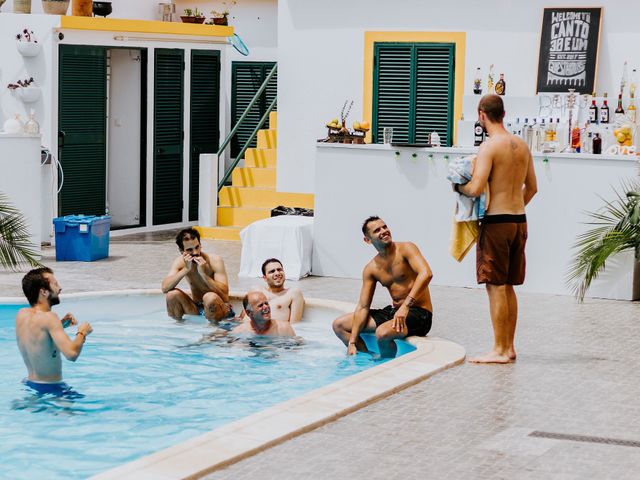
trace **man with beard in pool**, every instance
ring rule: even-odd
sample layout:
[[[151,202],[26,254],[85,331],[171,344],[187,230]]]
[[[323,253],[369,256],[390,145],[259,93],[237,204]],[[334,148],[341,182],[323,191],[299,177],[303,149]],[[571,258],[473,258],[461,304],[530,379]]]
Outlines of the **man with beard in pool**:
[[[84,322],[78,326],[75,338],[71,339],[63,329],[69,325],[76,325],[77,321],[71,313],[67,313],[61,320],[56,313],[51,311],[51,307],[60,303],[59,296],[61,289],[51,269],[44,267],[29,271],[22,280],[23,291],[31,306],[20,310],[16,317],[16,339],[21,354],[28,371],[28,376],[24,383],[40,394],[46,393],[61,396],[73,393],[69,386],[62,381],[61,353],[69,360],[75,362],[79,356],[87,337],[92,331],[91,324]]]

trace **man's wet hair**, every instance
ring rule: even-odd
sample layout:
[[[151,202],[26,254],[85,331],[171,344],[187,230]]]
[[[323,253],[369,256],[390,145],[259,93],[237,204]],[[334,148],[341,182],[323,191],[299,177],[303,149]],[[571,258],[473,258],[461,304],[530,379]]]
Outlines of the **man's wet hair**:
[[[44,267],[39,267],[41,268],[34,269],[28,272],[22,279],[22,290],[30,305],[33,306],[37,305],[40,290],[43,289],[50,291],[50,286],[49,279],[45,278],[45,274],[53,274],[52,268]]]
[[[494,94],[490,94],[482,97],[479,103],[478,107],[478,111],[484,112],[489,120],[493,123],[497,123],[503,120],[505,114],[503,100],[499,95]]]
[[[275,258],[269,258],[262,263],[261,269],[263,276],[266,275],[266,268],[269,263],[271,263],[275,262],[279,263],[281,267],[283,267],[282,263],[279,259]]]
[[[187,228],[182,230],[177,234],[176,238],[176,242],[181,252],[184,251],[183,241],[187,240],[191,240],[196,239],[200,242],[200,234],[196,229],[192,228]]]
[[[369,217],[363,222],[362,227],[362,232],[365,236],[369,237],[368,226],[368,224],[374,221],[380,220],[380,217],[374,215]]]

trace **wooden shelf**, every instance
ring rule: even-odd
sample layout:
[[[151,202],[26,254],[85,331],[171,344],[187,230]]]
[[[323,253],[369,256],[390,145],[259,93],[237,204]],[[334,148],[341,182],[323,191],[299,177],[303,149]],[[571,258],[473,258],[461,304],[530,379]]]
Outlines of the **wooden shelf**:
[[[126,32],[152,34],[201,36],[210,37],[227,37],[232,36],[234,32],[234,28],[229,26],[221,26],[198,24],[193,24],[143,20],[117,19],[94,17],[66,16],[61,16],[61,28],[66,29],[96,31]]]

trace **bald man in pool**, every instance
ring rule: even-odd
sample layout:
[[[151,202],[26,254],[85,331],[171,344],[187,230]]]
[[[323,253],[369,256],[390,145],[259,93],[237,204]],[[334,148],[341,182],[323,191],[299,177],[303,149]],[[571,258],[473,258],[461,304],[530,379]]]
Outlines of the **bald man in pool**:
[[[61,320],[57,314],[51,311],[51,307],[60,303],[59,295],[62,290],[51,269],[43,267],[29,271],[22,280],[22,289],[31,307],[20,309],[16,318],[16,339],[21,354],[28,371],[28,376],[24,383],[40,394],[52,394],[56,396],[66,396],[70,393],[74,393],[66,383],[62,382],[61,353],[70,361],[77,361],[87,337],[92,331],[91,325],[86,322],[78,325],[75,338],[71,339],[64,330],[67,326],[77,324],[75,317],[69,312]]]
[[[264,293],[260,291],[250,291],[243,297],[243,306],[249,320],[242,323],[231,331],[234,334],[251,334],[267,336],[295,336],[296,334],[294,330],[288,321],[278,320],[271,318],[271,310],[268,299]]]

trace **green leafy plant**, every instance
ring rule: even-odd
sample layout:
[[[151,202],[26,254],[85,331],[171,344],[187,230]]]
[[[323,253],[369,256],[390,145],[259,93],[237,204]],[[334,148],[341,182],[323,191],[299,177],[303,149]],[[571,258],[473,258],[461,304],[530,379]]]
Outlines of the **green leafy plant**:
[[[593,220],[586,223],[595,227],[578,236],[577,241],[574,247],[577,251],[573,259],[567,278],[568,284],[578,299],[583,302],[585,295],[592,283],[605,268],[607,260],[613,255],[628,250],[633,250],[635,254],[635,260],[640,262],[640,180],[631,180],[622,183],[621,190],[614,190],[618,199],[611,201],[606,201],[602,209],[596,212],[589,212],[588,216]]]
[[[28,265],[34,267],[42,266],[37,259],[38,253],[34,250],[34,246],[31,244],[26,220],[22,214],[16,207],[11,204],[6,196],[0,193],[0,266],[6,269],[16,270],[22,265]]]
[[[189,8],[185,8],[184,11],[184,15],[189,17],[194,16],[193,11],[193,10]]]

